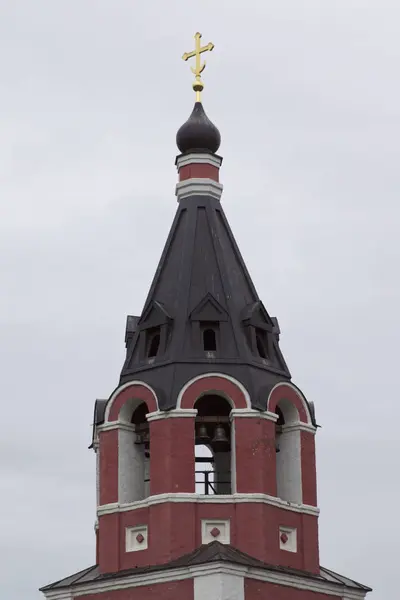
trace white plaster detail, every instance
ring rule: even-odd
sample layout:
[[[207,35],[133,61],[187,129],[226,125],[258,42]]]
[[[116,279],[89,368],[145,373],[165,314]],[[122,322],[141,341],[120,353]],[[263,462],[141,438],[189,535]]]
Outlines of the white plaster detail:
[[[146,525],[140,525],[142,526],[130,527],[126,528],[125,532],[126,536],[125,540],[126,542],[125,546],[126,552],[132,552],[146,550],[148,547],[148,529]]]
[[[285,551],[297,553],[297,529],[295,528],[281,526],[279,529],[279,539],[280,549]],[[283,536],[286,536],[287,540],[283,539]]]
[[[230,416],[231,420],[236,417],[249,418],[256,418],[263,419],[275,422],[278,420],[278,414],[267,411],[261,412],[257,410],[253,409],[245,409],[231,409]]]
[[[264,570],[235,565],[231,565],[221,562],[217,562],[212,564],[161,571],[139,575],[130,575],[119,580],[109,579],[74,586],[73,591],[67,589],[49,590],[43,593],[48,600],[71,600],[84,595],[108,592],[150,585],[193,579],[195,584],[196,578],[216,574],[236,575],[238,577],[246,578],[321,594],[332,595],[341,599],[352,600],[364,600],[367,590],[362,590],[347,588],[343,585],[331,583],[290,574]]]
[[[244,577],[232,574],[224,573],[219,573],[205,574],[194,578],[194,600],[244,600]]]
[[[104,420],[105,424],[109,419],[109,414],[111,410],[113,403],[115,399],[121,392],[130,387],[142,386],[149,390],[152,394],[156,402],[157,409],[159,405],[157,396],[154,390],[147,384],[141,381],[136,380],[130,381],[118,387],[113,393],[110,397],[107,403],[105,411]]]
[[[98,426],[98,432],[108,431],[115,430],[115,429],[128,431],[132,432],[135,431],[135,426],[134,424],[116,421],[108,421],[110,422],[105,422],[105,423]]]
[[[237,492],[237,487],[236,464],[236,437],[235,422],[233,419],[231,422],[231,432],[230,430],[231,438],[231,450],[230,454],[231,460],[231,495],[235,495]]]
[[[207,378],[218,377],[229,381],[238,387],[243,394],[246,402],[247,408],[251,410],[251,403],[250,396],[248,392],[241,382],[232,377],[222,373],[214,372],[212,373],[208,373],[197,376],[188,381],[182,388],[179,393],[177,399],[177,409],[181,408],[182,397],[186,391],[191,385],[199,380]],[[230,398],[225,395],[223,397],[227,399],[231,405],[232,409],[236,410]],[[217,393],[220,394],[219,390]]]
[[[230,520],[217,520],[203,519],[201,522],[201,528],[202,544],[208,544],[214,541],[218,541],[223,544],[230,544]],[[211,533],[215,530],[219,530],[219,535],[214,535]]]
[[[222,162],[222,158],[218,156],[205,153],[190,153],[178,156],[176,160],[176,165],[178,170],[183,167],[192,164],[209,164],[214,166],[220,168]]]
[[[307,416],[307,423],[311,424],[311,417],[309,408],[307,402],[302,394],[294,385],[289,382],[278,382],[272,389],[268,397],[267,404],[267,410],[269,410],[269,407],[271,396],[276,389],[283,386],[291,388],[296,394],[300,400]]]
[[[281,499],[298,504],[302,504],[302,478],[301,455],[301,441],[300,430],[291,430],[280,433],[277,439],[279,450],[276,454],[277,495]]]
[[[315,434],[317,430],[313,425],[299,421],[297,422],[286,425],[285,424],[282,428],[282,432],[285,433],[292,431],[306,431],[304,432]]]
[[[312,516],[318,516],[320,512],[318,508],[310,505],[292,503],[277,497],[271,496],[265,494],[251,493],[247,494],[241,493],[235,493],[231,495],[204,495],[192,493],[183,493],[171,494],[167,493],[148,497],[141,501],[124,504],[112,503],[104,505],[98,507],[97,513],[99,516],[116,512],[125,512],[148,507],[154,505],[167,502],[178,503],[220,504],[257,503],[266,504],[294,512],[311,515]]]
[[[210,196],[218,200],[222,197],[223,185],[210,178],[191,178],[180,182],[176,186],[176,194],[178,203],[184,198],[196,195],[205,195]]]
[[[179,408],[174,410],[164,411],[158,411],[146,414],[146,418],[148,422],[164,419],[173,418],[195,418],[198,412],[197,409],[183,409]]]
[[[118,499],[120,504],[122,504],[139,501],[145,498],[145,463],[146,459],[144,445],[140,444],[135,444],[136,435],[134,431],[127,430],[124,428],[119,428],[118,435]]]

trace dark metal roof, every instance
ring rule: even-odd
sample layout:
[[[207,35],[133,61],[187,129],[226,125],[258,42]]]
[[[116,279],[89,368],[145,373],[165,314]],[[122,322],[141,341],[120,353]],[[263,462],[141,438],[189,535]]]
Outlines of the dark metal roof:
[[[285,573],[308,579],[346,587],[367,592],[372,589],[322,567],[320,569],[320,575],[316,575],[294,569],[269,565],[249,555],[238,550],[232,546],[221,544],[218,540],[207,545],[203,545],[194,551],[166,564],[135,568],[116,573],[100,574],[97,564],[91,567],[40,589],[43,592],[63,588],[68,588],[83,584],[103,581],[111,579],[122,579],[129,576],[188,567],[192,566],[218,562],[223,562],[276,572]]]
[[[205,112],[201,102],[196,102],[189,118],[179,129],[176,136],[176,142],[179,149],[182,153],[193,151],[206,151],[214,153],[218,151],[221,141],[220,133],[216,126],[210,121]]]
[[[265,410],[268,393],[277,382],[290,379],[290,374],[279,347],[279,326],[276,319],[270,317],[259,298],[220,203],[217,199],[200,195],[181,200],[140,319],[128,319],[127,354],[120,378],[120,384],[139,378],[153,387],[159,396],[160,409],[166,410],[174,408],[178,392],[188,380],[200,374],[218,371],[239,379],[248,389],[254,408]],[[214,322],[218,329],[217,350],[212,357],[204,352],[199,324]],[[162,329],[162,343],[157,356],[148,358],[146,354],[146,331],[154,331],[157,326]],[[267,356],[259,356],[255,342],[255,330],[263,337]]]

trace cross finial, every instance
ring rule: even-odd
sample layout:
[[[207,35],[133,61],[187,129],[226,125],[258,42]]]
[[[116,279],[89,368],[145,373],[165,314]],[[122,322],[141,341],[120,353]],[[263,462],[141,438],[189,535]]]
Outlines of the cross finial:
[[[196,101],[201,103],[201,93],[204,87],[204,85],[201,79],[201,74],[206,66],[206,60],[201,64],[201,53],[208,51],[212,51],[215,45],[211,42],[204,46],[201,46],[201,33],[197,32],[194,37],[195,39],[195,50],[191,52],[183,54],[182,58],[186,61],[190,58],[195,57],[196,59],[195,68],[191,67],[192,72],[195,76],[195,80],[192,86],[196,94]]]

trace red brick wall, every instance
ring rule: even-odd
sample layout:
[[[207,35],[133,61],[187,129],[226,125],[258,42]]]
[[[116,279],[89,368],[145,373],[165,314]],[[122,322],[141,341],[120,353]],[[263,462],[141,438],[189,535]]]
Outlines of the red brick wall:
[[[294,512],[261,503],[217,503],[213,504],[181,502],[165,502],[148,507],[100,517],[99,552],[101,572],[110,572],[154,564],[162,564],[188,553],[201,545],[201,519],[230,519],[231,537],[231,544],[241,550],[268,563],[314,572],[318,572],[319,565],[318,546],[318,524],[317,517]],[[125,528],[148,524],[149,534],[149,549],[137,552],[125,553]],[[279,526],[293,527],[297,528],[298,549],[296,553],[280,550],[279,545]]]
[[[236,462],[236,492],[241,493],[263,493],[276,496],[276,463],[275,440],[275,423],[264,419],[252,417],[234,417]]]
[[[219,180],[219,168],[214,165],[209,164],[197,163],[186,165],[180,168],[179,173],[179,180],[181,181],[186,180],[192,178],[208,178],[218,182]]]
[[[118,430],[105,431],[100,432],[99,439],[100,465],[100,505],[118,502]]]
[[[182,580],[182,581],[162,583],[147,586],[135,587],[127,589],[111,591],[98,594],[92,594],[76,597],[80,600],[193,600],[194,596],[193,579]]]
[[[334,596],[327,594],[307,591],[278,585],[245,578],[245,600],[311,600],[338,600],[338,596]]]
[[[303,503],[308,505],[317,506],[317,489],[316,466],[315,443],[315,436],[312,432],[301,431],[301,453],[302,475]]]
[[[150,495],[155,495],[163,493],[195,493],[195,431],[194,418],[183,417],[179,418],[173,417],[150,422],[150,443],[151,447],[150,468]]]

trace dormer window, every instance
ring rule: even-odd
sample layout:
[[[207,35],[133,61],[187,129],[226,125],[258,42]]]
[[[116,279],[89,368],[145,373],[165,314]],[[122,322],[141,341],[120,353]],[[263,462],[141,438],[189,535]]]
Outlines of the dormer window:
[[[147,358],[151,359],[156,357],[158,353],[160,345],[161,335],[160,328],[159,327],[151,329],[147,332]]]
[[[215,330],[211,328],[208,328],[203,330],[203,343],[204,351],[207,352],[216,352],[217,348],[216,341],[216,334]]]
[[[259,356],[264,359],[268,359],[267,342],[267,340],[265,332],[261,330],[257,329],[256,332],[256,343],[257,351]]]
[[[201,330],[202,342],[203,350],[208,358],[212,358],[215,356],[218,349],[218,336],[219,330],[218,323],[212,322],[204,322],[200,324]]]

